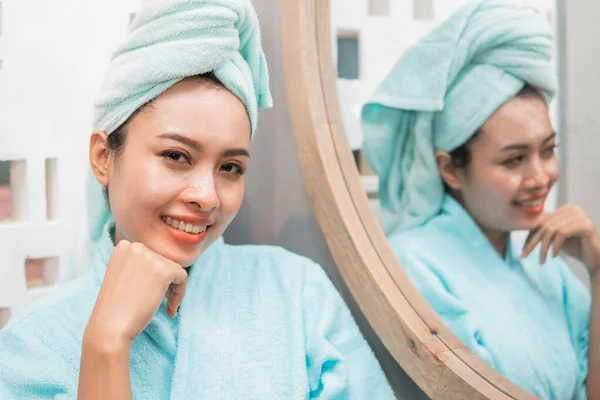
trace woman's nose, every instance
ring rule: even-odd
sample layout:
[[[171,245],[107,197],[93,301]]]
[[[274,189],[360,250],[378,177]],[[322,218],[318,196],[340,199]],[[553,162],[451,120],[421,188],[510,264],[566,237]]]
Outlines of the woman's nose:
[[[524,185],[526,190],[531,191],[540,191],[545,190],[549,186],[550,178],[550,174],[546,169],[544,163],[540,161],[536,161],[532,166],[525,179]]]
[[[188,204],[196,204],[203,212],[211,211],[219,207],[220,204],[214,180],[211,178],[206,178],[191,185],[181,193],[181,199]]]

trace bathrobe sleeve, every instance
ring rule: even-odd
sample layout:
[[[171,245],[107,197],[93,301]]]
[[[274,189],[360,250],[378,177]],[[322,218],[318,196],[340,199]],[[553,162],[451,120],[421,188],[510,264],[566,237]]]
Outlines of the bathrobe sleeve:
[[[467,304],[452,292],[452,285],[442,266],[433,258],[428,258],[427,252],[413,251],[395,251],[399,261],[411,281],[442,320],[455,335],[483,360],[495,368],[495,361],[490,351],[486,348],[481,329],[477,321],[473,316]]]
[[[575,400],[586,400],[587,396],[586,385],[586,379],[588,371],[588,359],[589,329],[591,302],[591,298],[589,292],[578,278],[573,273],[568,265],[562,259],[558,258],[556,260],[562,276],[563,303],[573,346],[577,355],[579,370],[579,376],[578,389],[572,398]]]
[[[369,346],[363,337],[343,300],[321,268],[317,264],[309,263],[305,270],[303,289],[303,314],[305,330],[305,341],[310,399],[394,399],[394,396],[378,362]]]
[[[78,371],[61,350],[63,346],[57,341],[50,340],[50,332],[40,329],[42,326],[32,314],[26,318],[18,321],[11,321],[0,333],[0,399],[6,400],[29,399],[52,399],[59,400],[77,398]],[[58,338],[62,337],[65,345],[70,342],[69,333],[63,332]]]

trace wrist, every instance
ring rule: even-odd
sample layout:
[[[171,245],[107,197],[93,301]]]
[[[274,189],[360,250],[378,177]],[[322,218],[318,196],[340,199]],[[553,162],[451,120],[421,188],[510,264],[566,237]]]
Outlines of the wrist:
[[[109,329],[102,329],[89,323],[84,332],[82,345],[84,350],[92,351],[95,354],[110,357],[129,356],[132,344],[132,341],[124,335],[119,334]]]

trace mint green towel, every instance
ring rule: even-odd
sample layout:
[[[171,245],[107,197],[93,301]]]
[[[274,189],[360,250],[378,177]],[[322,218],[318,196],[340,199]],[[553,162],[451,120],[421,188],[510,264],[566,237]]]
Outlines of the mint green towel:
[[[516,1],[502,0],[478,0],[463,7],[417,44],[408,49],[363,108],[362,115],[365,154],[380,180],[379,194],[382,207],[382,226],[387,233],[421,224],[439,212],[444,196],[444,187],[436,167],[434,156],[436,150],[452,151],[466,142],[497,108],[516,95],[526,83],[538,89],[549,103],[557,87],[557,77],[552,59],[553,39],[550,29],[543,16]]]

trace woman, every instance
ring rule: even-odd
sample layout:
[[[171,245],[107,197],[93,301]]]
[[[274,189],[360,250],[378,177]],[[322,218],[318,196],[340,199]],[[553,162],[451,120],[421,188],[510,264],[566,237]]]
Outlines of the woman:
[[[483,0],[466,5],[404,55],[364,108],[362,114],[367,156],[381,180],[380,194],[390,244],[407,274],[440,317],[467,346],[508,379],[542,399],[600,399],[600,386],[593,380],[585,378],[600,374],[598,317],[588,318],[600,312],[597,302],[600,297],[600,239],[592,222],[578,207],[566,205],[551,213],[544,213],[544,203],[560,172],[555,152],[556,139],[546,107],[555,91],[556,78],[551,61],[552,37],[541,15],[506,0]],[[594,305],[590,308],[590,294],[557,255],[561,250],[577,258],[587,266],[591,279]],[[530,230],[524,250],[511,243],[511,231]]]
[[[0,399],[46,398],[115,399],[217,399],[394,398],[382,371],[343,302],[319,266],[306,259],[272,246],[226,246],[220,237],[241,206],[244,193],[244,174],[249,164],[249,145],[256,126],[257,108],[271,106],[267,73],[256,15],[249,1],[163,0],[146,2],[133,24],[129,36],[113,57],[96,108],[96,128],[90,139],[90,161],[96,185],[90,185],[91,238],[94,251],[92,271],[16,317],[0,332]]]

